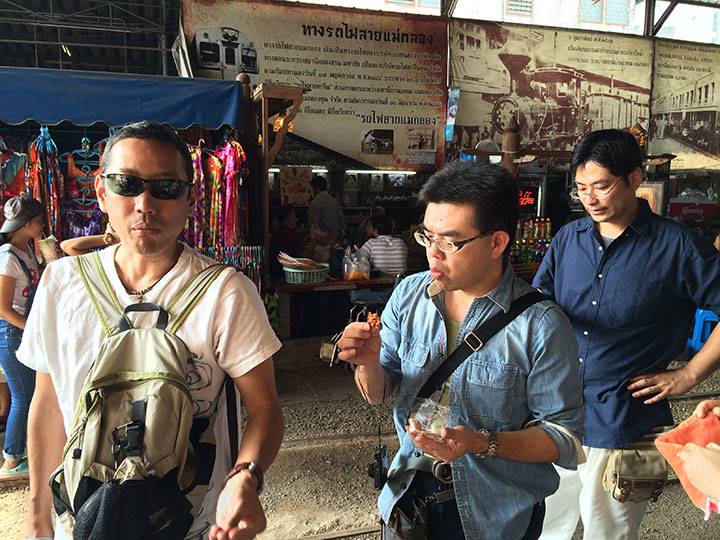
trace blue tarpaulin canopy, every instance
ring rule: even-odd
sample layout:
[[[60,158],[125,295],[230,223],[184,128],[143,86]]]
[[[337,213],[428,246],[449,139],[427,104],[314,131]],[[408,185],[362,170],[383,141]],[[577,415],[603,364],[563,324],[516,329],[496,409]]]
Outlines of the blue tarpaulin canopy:
[[[197,125],[210,129],[216,129],[224,125],[239,127],[243,114],[242,89],[240,83],[230,81],[78,71],[26,68],[0,67],[0,121],[14,125],[30,120],[46,125],[55,125],[66,120],[80,126],[88,126],[100,121],[110,126],[119,126],[133,121],[148,120],[167,124],[179,129]]]

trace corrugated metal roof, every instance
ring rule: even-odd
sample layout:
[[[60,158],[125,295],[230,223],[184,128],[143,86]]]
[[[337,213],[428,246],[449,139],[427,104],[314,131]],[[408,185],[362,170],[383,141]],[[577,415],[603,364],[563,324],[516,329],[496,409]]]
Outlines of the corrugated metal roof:
[[[67,0],[25,0],[21,3],[7,0],[0,0],[0,65],[156,74],[162,74],[162,37],[165,33],[165,49],[169,48],[177,34],[180,0],[135,1]],[[174,68],[171,58],[167,54],[166,65],[170,73]]]

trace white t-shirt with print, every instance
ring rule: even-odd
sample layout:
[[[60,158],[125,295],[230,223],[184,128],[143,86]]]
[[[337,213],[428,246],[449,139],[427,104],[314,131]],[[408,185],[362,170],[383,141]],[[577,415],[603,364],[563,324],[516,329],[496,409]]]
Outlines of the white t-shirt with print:
[[[215,464],[208,490],[201,502],[192,509],[196,519],[186,538],[199,539],[207,537],[207,532],[214,521],[216,503],[224,476],[236,458],[230,455],[224,394],[222,388],[226,371],[233,378],[241,376],[272,356],[280,347],[280,343],[270,327],[263,304],[253,283],[243,274],[228,269],[219,276],[206,292],[177,333],[189,348],[195,360],[195,372],[187,374],[195,409],[194,416],[206,417],[215,412],[214,435],[217,442]],[[57,394],[66,433],[70,432],[75,406],[86,376],[99,351],[105,336],[72,257],[65,257],[48,265],[41,279],[17,356],[22,363],[40,372],[50,374]],[[201,255],[185,245],[177,264],[143,297],[143,301],[166,306],[192,276],[215,261]],[[121,304],[126,306],[137,301],[127,294],[118,276],[114,262],[117,245],[101,250],[100,255],[104,268]],[[133,319],[135,327],[147,327],[155,323],[156,313],[139,313]],[[56,527],[55,539],[65,538],[61,527]],[[238,413],[238,433],[241,420]]]
[[[31,283],[21,266],[17,257],[20,257],[27,266],[32,278],[32,284],[37,285],[39,278],[39,266],[37,260],[32,256],[28,250],[21,250],[13,246],[9,243],[5,243],[0,248],[0,275],[12,277],[16,280],[13,301],[13,309],[22,315],[26,315],[26,305]]]

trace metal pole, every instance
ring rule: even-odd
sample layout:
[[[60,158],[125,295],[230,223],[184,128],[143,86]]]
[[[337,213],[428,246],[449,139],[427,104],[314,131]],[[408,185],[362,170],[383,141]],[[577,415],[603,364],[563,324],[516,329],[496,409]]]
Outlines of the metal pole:
[[[39,66],[38,50],[37,33],[37,27],[33,27],[34,33],[34,47],[35,63],[35,67],[38,68]]]
[[[667,20],[679,2],[679,0],[671,0],[670,5],[666,9],[652,28],[652,36],[656,36],[659,32],[664,24]]]
[[[159,36],[159,42],[161,58],[161,72],[164,76],[168,75],[168,70],[166,52],[166,36],[164,33]]]
[[[167,54],[165,51],[166,47],[167,38],[166,31],[167,27],[166,20],[166,7],[165,0],[162,0],[161,7],[161,15],[162,33],[160,34],[161,62],[161,69],[162,75],[168,75]],[[178,29],[181,31],[183,29]]]
[[[57,31],[57,35],[58,57],[60,69],[63,69],[62,54],[61,39],[60,32],[60,28],[58,28]],[[52,8],[52,3],[51,5],[51,10]]]
[[[645,5],[644,33],[646,37],[652,37],[652,31],[654,23],[655,13],[655,4],[656,0],[646,0]]]
[[[158,52],[158,47],[142,46],[128,46],[98,43],[63,42],[68,47],[75,47],[117,49],[121,49],[147,51],[151,51]],[[55,42],[51,41],[33,41],[26,39],[8,39],[0,38],[0,42],[5,43],[31,44],[44,45],[55,45]],[[164,52],[169,52],[167,48]]]

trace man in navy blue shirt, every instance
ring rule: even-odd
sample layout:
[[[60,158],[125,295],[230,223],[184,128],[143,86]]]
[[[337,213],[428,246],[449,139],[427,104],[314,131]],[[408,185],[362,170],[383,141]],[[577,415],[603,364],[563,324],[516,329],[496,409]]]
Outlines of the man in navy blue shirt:
[[[557,234],[532,284],[550,295],[572,320],[579,346],[579,367],[583,380],[586,463],[574,471],[558,469],[561,479],[559,492],[547,499],[547,511],[542,539],[571,538],[581,515],[586,538],[635,538],[648,503],[619,503],[602,490],[601,479],[611,449],[629,446],[654,427],[673,424],[667,397],[684,394],[709,376],[720,365],[720,327],[713,332],[705,346],[681,369],[667,370],[669,362],[683,351],[697,306],[720,313],[720,256],[711,243],[680,224],[652,213],[646,201],[635,198],[635,191],[643,180],[642,151],[631,133],[619,130],[603,130],[590,133],[579,141],[570,164],[576,180],[573,196],[581,201],[589,216],[565,225]]]

